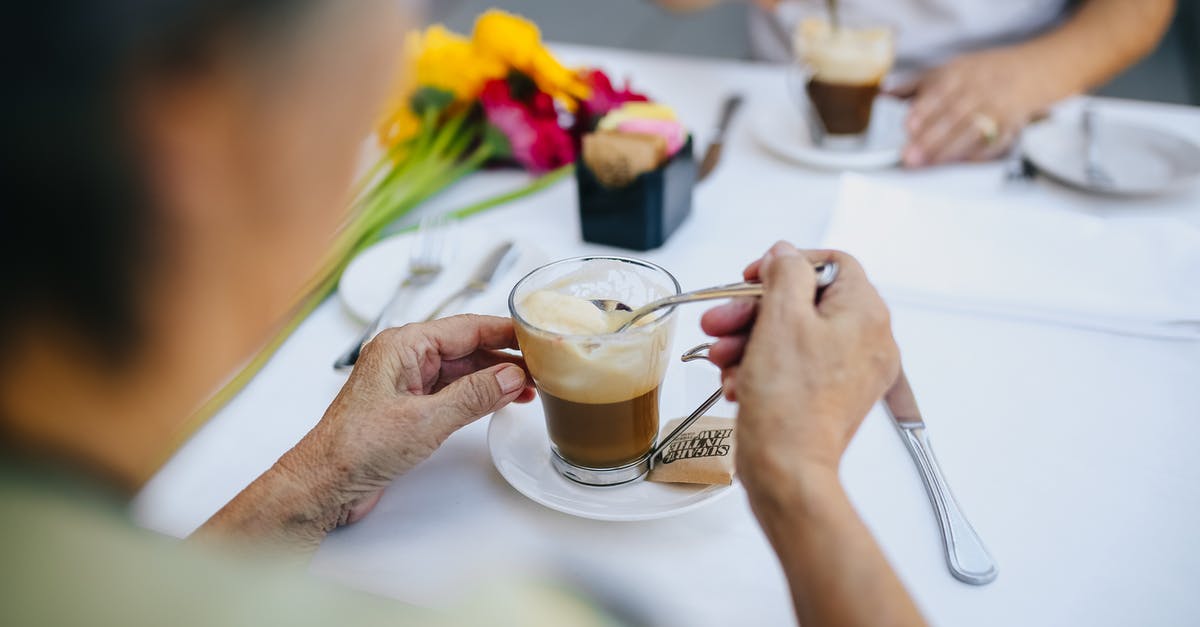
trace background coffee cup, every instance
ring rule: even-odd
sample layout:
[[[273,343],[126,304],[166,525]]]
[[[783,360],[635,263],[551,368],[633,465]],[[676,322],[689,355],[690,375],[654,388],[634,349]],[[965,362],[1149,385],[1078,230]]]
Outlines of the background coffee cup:
[[[894,63],[894,31],[888,26],[875,22],[843,16],[836,30],[825,17],[811,16],[803,19],[797,26],[794,40],[796,59],[788,74],[790,91],[806,117],[815,143],[830,148],[858,148],[864,145],[870,125],[872,110],[882,82]]]

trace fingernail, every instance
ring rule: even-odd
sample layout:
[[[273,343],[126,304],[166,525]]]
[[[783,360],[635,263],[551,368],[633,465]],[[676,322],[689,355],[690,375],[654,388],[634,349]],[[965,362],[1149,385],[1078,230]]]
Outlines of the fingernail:
[[[525,379],[524,371],[520,368],[515,366],[510,366],[501,370],[495,375],[498,383],[503,393],[508,394],[518,390],[523,387]]]
[[[792,257],[800,255],[799,250],[787,242],[779,242],[776,247],[775,255],[783,257]]]
[[[903,159],[906,165],[913,166],[921,166],[923,161],[923,156],[919,150],[914,148],[910,148],[904,151]]]

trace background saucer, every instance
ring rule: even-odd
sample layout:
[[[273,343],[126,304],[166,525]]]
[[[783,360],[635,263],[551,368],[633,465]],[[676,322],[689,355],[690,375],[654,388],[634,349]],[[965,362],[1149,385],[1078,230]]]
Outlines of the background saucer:
[[[609,487],[591,487],[577,484],[563,477],[551,467],[549,443],[540,400],[528,404],[508,406],[492,416],[488,431],[488,444],[493,463],[499,472],[517,491],[541,505],[573,516],[606,521],[632,521],[656,519],[679,515],[732,492],[732,486],[712,486],[658,483],[641,480],[625,485]]]
[[[407,274],[409,252],[415,239],[415,233],[403,233],[381,241],[361,253],[350,263],[339,282],[338,294],[346,309],[362,322],[369,322],[377,316],[400,282]],[[403,312],[404,319],[422,321],[444,298],[462,287],[487,255],[508,238],[489,233],[463,228],[458,224],[452,237],[443,272],[432,284],[413,292]],[[526,240],[513,239],[519,257],[503,276],[498,276],[486,292],[469,301],[462,302],[446,311],[446,315],[468,311],[487,314],[507,316],[507,296],[517,279],[548,260],[544,252]]]
[[[752,133],[760,144],[771,153],[786,160],[810,167],[832,170],[863,170],[887,168],[899,163],[907,135],[904,129],[904,120],[908,110],[907,103],[891,97],[881,96],[876,99],[866,145],[858,150],[829,150],[815,145],[800,107],[794,103],[777,100],[755,105],[750,112],[750,122]]]
[[[1081,124],[1077,118],[1052,119],[1032,125],[1023,132],[1021,143],[1024,154],[1041,173],[1070,186],[1096,193],[1121,196],[1143,196],[1164,193],[1195,182],[1200,176],[1200,147],[1178,136],[1152,127],[1132,124],[1100,117],[1095,122],[1095,139],[1099,163],[1113,179],[1115,185],[1106,187],[1094,185],[1086,176],[1084,137]]]

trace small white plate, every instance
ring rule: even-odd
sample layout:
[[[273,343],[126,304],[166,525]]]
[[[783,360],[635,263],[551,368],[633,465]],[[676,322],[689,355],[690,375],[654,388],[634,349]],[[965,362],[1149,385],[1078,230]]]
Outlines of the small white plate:
[[[731,492],[731,486],[712,486],[658,483],[640,480],[624,485],[608,487],[591,487],[578,484],[561,476],[551,465],[549,443],[541,402],[536,400],[524,405],[513,404],[492,415],[488,431],[488,444],[493,462],[499,472],[517,491],[541,505],[573,516],[606,521],[640,521],[675,516],[709,503]]]
[[[517,250],[518,258],[505,274],[496,278],[489,290],[472,301],[459,303],[445,314],[467,311],[507,316],[507,295],[518,278],[547,261],[546,255],[527,241],[460,227],[454,227],[441,275],[432,284],[412,292],[410,300],[399,315],[408,320],[421,321],[446,297],[464,286],[486,256],[504,241],[512,239]],[[377,316],[407,273],[409,252],[415,239],[415,233],[403,233],[381,241],[361,253],[350,263],[339,282],[338,294],[347,310],[362,322],[369,322]]]
[[[1155,128],[1130,124],[1098,117],[1095,122],[1095,140],[1099,164],[1113,180],[1113,186],[1097,186],[1086,177],[1084,136],[1079,119],[1052,119],[1027,127],[1022,136],[1022,150],[1038,171],[1064,184],[1090,192],[1120,196],[1147,196],[1173,191],[1200,179],[1200,147],[1183,138]]]
[[[892,167],[900,162],[903,148],[908,138],[903,125],[909,107],[906,102],[890,97],[881,96],[876,99],[866,143],[862,148],[854,150],[831,150],[815,145],[800,107],[796,104],[776,101],[755,107],[750,114],[752,132],[761,145],[776,156],[805,166],[830,170],[866,170]]]

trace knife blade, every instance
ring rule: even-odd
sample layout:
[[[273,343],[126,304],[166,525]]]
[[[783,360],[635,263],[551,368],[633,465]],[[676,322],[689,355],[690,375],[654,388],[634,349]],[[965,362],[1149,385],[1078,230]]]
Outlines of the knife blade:
[[[733,119],[743,103],[744,97],[738,93],[727,95],[723,102],[720,115],[712,137],[706,149],[697,173],[697,182],[705,180],[714,171],[720,160],[726,133]]]
[[[426,319],[428,321],[438,318],[451,304],[480,294],[487,290],[494,280],[505,273],[515,262],[519,255],[514,243],[510,241],[506,241],[490,252],[479,265],[465,285],[442,301]]]
[[[954,497],[934,454],[926,428],[912,389],[902,368],[899,376],[884,397],[884,407],[896,426],[919,471],[931,503],[937,516],[946,554],[947,564],[953,576],[963,582],[974,585],[984,585],[994,580],[998,572],[996,564]]]

